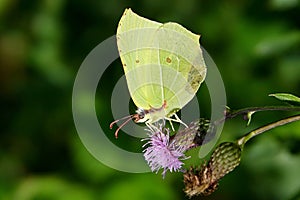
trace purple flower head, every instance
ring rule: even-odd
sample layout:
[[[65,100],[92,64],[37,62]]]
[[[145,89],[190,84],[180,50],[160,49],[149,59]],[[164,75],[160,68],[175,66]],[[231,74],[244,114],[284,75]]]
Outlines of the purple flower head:
[[[163,127],[163,124],[158,124],[158,126],[147,129],[148,133],[148,137],[142,140],[149,141],[142,147],[147,147],[143,150],[145,159],[150,167],[152,171],[157,173],[162,167],[163,171],[162,174],[164,178],[168,170],[171,172],[176,171],[180,171],[184,163],[181,160],[189,158],[185,156],[184,153],[188,148],[184,146],[176,145],[173,139],[170,143],[169,129]]]

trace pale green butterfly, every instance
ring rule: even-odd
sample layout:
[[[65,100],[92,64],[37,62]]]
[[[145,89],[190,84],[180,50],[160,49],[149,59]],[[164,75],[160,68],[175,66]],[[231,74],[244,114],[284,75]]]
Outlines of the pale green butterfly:
[[[149,20],[135,14],[130,8],[125,10],[120,20],[117,30],[117,45],[125,74],[130,94],[133,101],[138,108],[135,114],[122,118],[127,119],[115,132],[116,138],[120,128],[132,119],[137,123],[145,122],[148,127],[154,123],[162,119],[179,122],[185,124],[177,117],[176,112],[184,107],[194,96],[200,85],[204,80],[206,75],[206,68],[199,42],[200,36],[191,32],[177,23],[168,22],[164,24]],[[119,119],[110,124],[111,128]],[[171,119],[173,115],[177,119]]]

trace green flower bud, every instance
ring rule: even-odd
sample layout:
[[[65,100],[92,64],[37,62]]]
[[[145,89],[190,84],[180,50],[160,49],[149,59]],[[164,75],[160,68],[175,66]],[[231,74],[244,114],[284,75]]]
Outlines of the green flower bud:
[[[201,168],[194,168],[192,167],[187,171],[184,174],[185,193],[190,197],[197,195],[209,195],[214,192],[217,188],[219,180],[228,173],[238,166],[240,162],[242,149],[238,144],[230,142],[224,142],[219,145],[214,151],[207,165],[204,163]]]
[[[235,143],[229,142],[224,142],[219,145],[215,150],[212,155],[207,167],[211,170],[212,174],[212,181],[217,181],[228,173],[230,172],[239,165],[241,158],[241,154],[242,150],[241,150],[240,146]]]

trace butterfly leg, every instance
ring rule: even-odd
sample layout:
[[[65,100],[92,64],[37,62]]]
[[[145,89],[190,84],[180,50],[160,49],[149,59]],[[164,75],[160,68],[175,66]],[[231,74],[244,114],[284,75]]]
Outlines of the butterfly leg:
[[[172,131],[176,131],[175,130],[172,122],[173,121],[168,119],[172,129]]]
[[[175,119],[166,117],[164,118],[170,122],[172,129],[174,132],[174,128],[172,124],[172,120],[173,122],[177,122],[182,124],[186,127],[189,127],[175,114],[174,113]]]
[[[148,128],[154,132],[160,131],[159,127],[158,127],[152,123],[148,121],[145,122],[145,123]]]
[[[174,115],[177,121],[178,122],[182,124],[187,128],[188,126],[178,117],[176,113]]]

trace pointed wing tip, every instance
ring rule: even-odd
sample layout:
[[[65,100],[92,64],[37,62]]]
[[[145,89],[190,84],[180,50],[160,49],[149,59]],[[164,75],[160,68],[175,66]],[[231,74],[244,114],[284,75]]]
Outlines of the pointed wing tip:
[[[126,8],[124,12],[124,14],[128,12],[132,12],[132,9],[130,8]]]
[[[131,8],[126,8],[123,14],[123,16],[124,16],[130,13],[130,14],[134,13]]]

